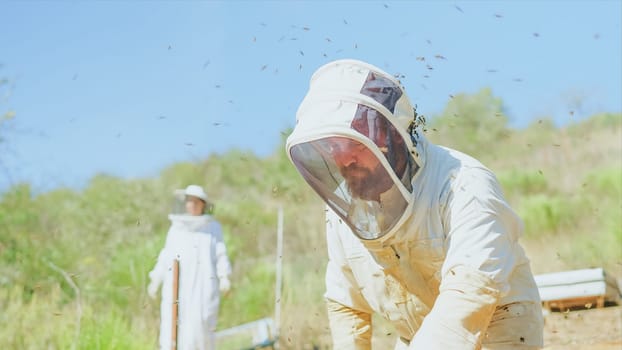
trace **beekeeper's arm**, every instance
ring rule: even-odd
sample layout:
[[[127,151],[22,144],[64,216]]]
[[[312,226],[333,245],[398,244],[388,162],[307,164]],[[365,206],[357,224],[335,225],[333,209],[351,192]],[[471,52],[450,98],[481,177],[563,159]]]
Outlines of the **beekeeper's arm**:
[[[219,280],[219,288],[221,293],[225,294],[229,291],[231,286],[230,282],[229,277],[231,273],[231,266],[230,262],[228,258],[226,247],[224,242],[222,230],[221,225],[216,221],[212,221],[215,244],[215,252],[216,270],[217,276]]]
[[[443,265],[440,293],[431,311],[426,317],[421,327],[411,342],[409,349],[478,349],[500,298],[509,290],[509,277],[515,264],[513,250],[518,233],[522,228],[522,223],[504,201],[495,178],[492,174],[482,169],[473,169],[464,173],[452,184],[447,196],[446,204],[443,215],[446,238],[446,259]]]
[[[332,210],[327,208],[326,220],[327,230],[328,262],[326,276],[326,297],[328,315],[334,349],[355,350],[366,350],[371,349],[371,311],[369,305],[364,301],[350,268],[346,262],[341,234],[354,236],[351,232],[342,232],[349,229]]]
[[[149,273],[150,282],[147,289],[148,294],[151,298],[155,298],[158,289],[162,282],[163,282],[166,271],[169,265],[172,260],[171,245],[171,230],[169,229],[164,246],[160,252],[155,266]]]

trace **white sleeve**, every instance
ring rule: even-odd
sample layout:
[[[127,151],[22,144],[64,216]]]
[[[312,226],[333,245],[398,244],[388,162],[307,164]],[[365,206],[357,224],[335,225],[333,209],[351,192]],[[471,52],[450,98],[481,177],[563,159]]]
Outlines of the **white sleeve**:
[[[327,207],[326,212],[326,227],[328,254],[329,259],[326,274],[326,291],[325,296],[327,303],[327,309],[334,349],[355,350],[371,350],[371,311],[369,306],[362,296],[346,259],[340,234],[352,234],[349,229],[333,211]]]
[[[224,242],[222,230],[221,225],[217,221],[213,221],[212,224],[213,225],[212,232],[214,236],[215,242],[215,250],[216,272],[219,279],[228,279],[230,275],[232,270],[230,262],[227,255],[226,247]]]
[[[448,203],[444,219],[447,244],[447,253],[442,269],[442,276],[446,276],[450,269],[459,266],[466,266],[475,271],[480,271],[494,282],[494,286],[503,296],[510,290],[509,278],[516,265],[521,262],[515,250],[518,239],[523,229],[523,223],[506,202],[496,179],[491,172],[483,169],[472,169],[454,184]]]
[[[441,271],[442,276],[439,295],[430,313],[426,317],[420,329],[410,345],[410,349],[445,349],[449,348],[478,349],[493,313],[501,297],[509,291],[509,276],[513,270],[516,262],[514,251],[515,242],[522,227],[522,223],[505,202],[497,182],[493,174],[483,169],[470,169],[452,184],[452,189],[448,198],[444,220],[446,239],[446,258]]]
[[[156,264],[152,270],[148,273],[151,283],[155,283],[156,287],[160,285],[164,279],[165,274],[168,268],[168,265],[173,259],[171,250],[172,246],[171,239],[172,241],[172,228],[171,227],[167,233],[167,235],[164,246],[160,252],[157,259]]]
[[[327,207],[326,212],[326,231],[328,254],[328,261],[325,280],[326,284],[326,289],[325,298],[335,301],[345,306],[364,311],[369,311],[370,307],[364,300],[360,292],[360,289],[347,262],[344,249],[341,235],[354,235],[349,228],[331,209]]]

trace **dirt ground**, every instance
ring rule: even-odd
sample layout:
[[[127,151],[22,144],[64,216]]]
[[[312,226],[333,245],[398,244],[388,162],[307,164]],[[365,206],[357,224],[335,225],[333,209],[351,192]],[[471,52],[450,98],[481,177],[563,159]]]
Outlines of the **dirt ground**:
[[[565,312],[548,312],[545,316],[544,338],[545,350],[622,350],[622,306],[609,306],[599,309],[594,308],[569,311]],[[395,342],[395,333],[391,326],[380,318],[375,318],[374,323],[374,338],[372,344],[372,349],[392,349]]]
[[[622,350],[622,306],[611,306],[598,309],[581,310],[562,312],[552,312],[545,316],[545,326],[544,333],[545,349],[550,350],[577,350],[582,349],[605,350],[611,350],[615,349]]]

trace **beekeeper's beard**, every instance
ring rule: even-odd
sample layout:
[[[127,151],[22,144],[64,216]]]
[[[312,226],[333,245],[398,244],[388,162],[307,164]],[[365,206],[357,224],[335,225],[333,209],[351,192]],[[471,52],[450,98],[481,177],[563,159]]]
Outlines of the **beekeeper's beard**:
[[[345,180],[352,197],[379,202],[381,194],[387,191],[392,187],[393,183],[390,177],[386,176],[387,174],[383,166],[379,163],[372,169],[361,167],[358,163],[353,163],[348,166],[342,167],[341,166],[340,171]]]

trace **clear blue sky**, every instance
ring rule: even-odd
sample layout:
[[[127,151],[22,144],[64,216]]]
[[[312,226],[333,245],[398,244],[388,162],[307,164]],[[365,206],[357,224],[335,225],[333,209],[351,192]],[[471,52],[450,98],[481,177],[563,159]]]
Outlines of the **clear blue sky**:
[[[599,112],[620,112],[622,108],[622,6],[620,1],[528,1],[306,2],[128,2],[0,2],[0,78],[8,78],[11,84],[0,87],[0,114],[15,110],[15,118],[0,128],[6,140],[0,147],[0,192],[16,182],[29,181],[37,192],[64,186],[82,188],[94,174],[102,172],[126,178],[155,176],[165,167],[177,161],[205,159],[212,152],[223,152],[234,147],[252,151],[261,156],[277,151],[281,131],[293,125],[296,108],[305,93],[311,73],[324,63],[337,58],[360,58],[394,73],[404,74],[403,83],[422,114],[433,116],[443,110],[450,94],[475,92],[486,86],[502,99],[514,127],[523,127],[535,118],[549,116],[561,124],[568,122],[570,109],[578,119]]]

